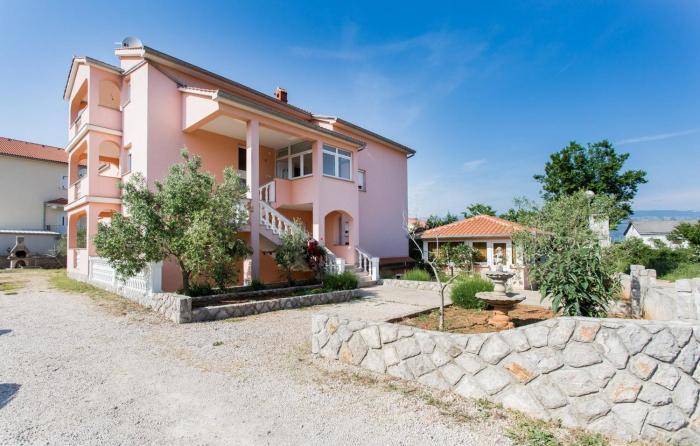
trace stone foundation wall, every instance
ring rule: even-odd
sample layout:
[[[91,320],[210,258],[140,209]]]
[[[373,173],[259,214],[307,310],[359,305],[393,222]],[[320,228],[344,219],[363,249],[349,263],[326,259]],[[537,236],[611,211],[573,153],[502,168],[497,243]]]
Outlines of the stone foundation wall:
[[[655,320],[685,320],[691,322],[700,322],[700,278],[678,280],[674,283],[656,281],[656,271],[652,269],[646,269],[641,265],[631,265],[631,275],[620,275],[623,288],[623,294],[628,293],[633,313],[646,319]]]
[[[359,289],[355,289],[301,296],[297,296],[253,302],[212,306],[192,309],[192,322],[217,320],[235,317],[241,317],[273,311],[316,305],[345,302],[363,295],[363,291]]]
[[[440,288],[437,282],[423,281],[404,280],[398,279],[382,279],[382,285],[388,287],[410,289],[420,290],[431,291],[439,292]],[[449,295],[450,285],[445,292]]]
[[[441,389],[452,391],[469,398],[484,398],[541,419],[560,419],[565,426],[583,428],[625,439],[639,438],[684,441],[700,445],[700,411],[698,407],[700,371],[697,365],[700,358],[700,327],[686,323],[612,319],[558,318],[499,333],[464,335],[427,331],[397,324],[340,319],[334,316],[318,314],[312,318],[312,352],[318,355]]]

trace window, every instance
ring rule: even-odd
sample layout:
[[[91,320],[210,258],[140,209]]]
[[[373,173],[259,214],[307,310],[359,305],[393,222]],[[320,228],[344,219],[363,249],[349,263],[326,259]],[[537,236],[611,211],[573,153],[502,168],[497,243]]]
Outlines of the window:
[[[60,189],[65,190],[69,189],[68,188],[68,176],[62,176],[60,185]]]
[[[275,171],[276,177],[286,179],[292,179],[299,178],[311,175],[313,170],[312,167],[313,160],[311,142],[301,142],[282,149],[277,150],[276,157]]]
[[[247,169],[247,149],[244,147],[238,147],[238,170],[242,171],[246,171]]]
[[[366,192],[366,171],[362,170],[358,170],[357,182],[358,186],[358,190],[361,191]]]
[[[473,242],[472,246],[475,252],[475,262],[487,262],[487,242]]]
[[[125,170],[124,174],[129,174],[132,170],[132,154],[131,147],[128,147],[124,150],[126,150],[126,157]]]
[[[324,144],[323,149],[323,171],[324,175],[350,180],[351,180],[352,160],[352,152],[347,151],[330,146]]]

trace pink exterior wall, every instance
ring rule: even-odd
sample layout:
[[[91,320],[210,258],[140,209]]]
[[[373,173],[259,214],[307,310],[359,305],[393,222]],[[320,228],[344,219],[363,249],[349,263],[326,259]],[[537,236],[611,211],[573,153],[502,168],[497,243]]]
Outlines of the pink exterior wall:
[[[371,255],[379,257],[407,257],[408,249],[404,231],[407,203],[407,155],[374,140],[359,132],[324,122],[319,125],[367,142],[366,149],[358,151],[356,145],[336,137],[321,134],[288,120],[282,120],[260,111],[213,101],[205,94],[180,91],[176,79],[192,87],[211,89],[222,88],[221,82],[215,79],[195,78],[186,72],[147,63],[137,68],[125,78],[97,67],[84,65],[78,67],[69,105],[83,85],[87,85],[88,106],[84,117],[92,124],[119,132],[113,135],[96,130],[89,131],[85,146],[79,146],[83,154],[71,157],[70,172],[77,172],[77,164],[82,159],[88,163],[88,176],[84,190],[92,197],[119,197],[118,173],[127,174],[127,152],[131,155],[131,172],[141,172],[146,178],[149,186],[166,176],[171,165],[181,161],[180,153],[183,148],[202,157],[203,169],[221,179],[223,169],[228,166],[238,168],[238,147],[245,147],[247,142],[200,129],[203,124],[219,116],[225,116],[245,122],[257,121],[261,127],[313,142],[313,176],[301,179],[287,180],[275,179],[275,149],[260,145],[259,160],[259,185],[275,180],[277,188],[274,206],[289,218],[300,217],[309,231],[338,255],[353,263],[355,259],[355,247],[360,247]],[[327,177],[322,174],[322,148],[324,141],[332,146],[352,151],[352,181]],[[274,99],[260,98],[243,88],[227,85],[226,90],[262,103],[266,106],[308,120],[308,115],[286,107]],[[170,292],[182,286],[179,269],[175,262],[167,261],[164,265],[163,287]],[[262,255],[260,261],[262,278],[270,280],[280,275],[271,257]],[[349,222],[350,238],[348,247],[334,238],[340,216]],[[88,202],[89,232],[96,228],[96,214],[102,207]],[[358,168],[367,171],[367,192],[359,192],[356,184]],[[103,141],[112,141],[118,145],[117,154],[100,154],[98,148]],[[114,95],[107,94],[100,86],[110,87],[107,82],[115,82],[123,112],[114,103]],[[101,158],[114,165],[102,175],[95,174]],[[133,67],[138,59],[126,58],[121,61],[125,68]],[[78,126],[73,126],[69,132],[78,132]],[[92,246],[89,255],[96,255]]]
[[[366,184],[367,192],[359,192],[359,208],[360,232],[362,241],[361,246],[365,247],[372,255],[382,257],[401,257],[408,256],[408,242],[405,233],[408,203],[407,194],[407,158],[405,153],[387,147],[375,142],[368,141],[367,148],[358,154],[358,168],[366,171]]]

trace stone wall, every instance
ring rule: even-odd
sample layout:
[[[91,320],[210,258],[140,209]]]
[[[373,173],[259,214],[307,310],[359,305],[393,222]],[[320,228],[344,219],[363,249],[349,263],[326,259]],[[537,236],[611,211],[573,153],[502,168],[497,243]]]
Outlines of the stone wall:
[[[340,319],[335,316],[316,314],[312,319],[312,353],[441,389],[452,391],[469,398],[484,398],[541,419],[560,419],[565,426],[584,428],[625,439],[670,439],[700,444],[700,412],[698,405],[700,371],[697,365],[700,358],[700,327],[687,323],[613,319],[559,318],[499,333],[464,335],[427,331],[397,324]]]
[[[631,265],[631,275],[621,275],[621,280],[624,292],[628,292],[633,314],[651,320],[685,320],[691,322],[700,321],[700,278],[678,280],[674,283],[665,282],[656,280],[656,271],[652,269],[646,269],[641,265]]]
[[[192,322],[217,320],[235,317],[239,317],[279,310],[297,308],[314,305],[345,302],[361,296],[365,293],[360,289],[353,290],[347,290],[301,296],[297,296],[235,304],[210,306],[192,309]]]
[[[395,288],[399,288],[420,290],[431,291],[439,292],[440,288],[437,282],[427,281],[415,281],[411,280],[391,279],[382,279],[382,285]],[[449,288],[448,286],[447,294],[449,295]]]

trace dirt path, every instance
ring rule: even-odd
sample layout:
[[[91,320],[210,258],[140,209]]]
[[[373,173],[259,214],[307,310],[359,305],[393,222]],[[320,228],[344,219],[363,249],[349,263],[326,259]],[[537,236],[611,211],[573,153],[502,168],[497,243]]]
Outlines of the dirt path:
[[[501,413],[463,400],[309,356],[310,315],[321,308],[278,312],[237,320],[176,326],[123,300],[107,301],[48,289],[45,272],[25,272],[18,275],[0,272],[0,281],[16,276],[26,283],[16,294],[0,295],[0,444],[422,444],[510,444],[503,434],[507,421]]]

